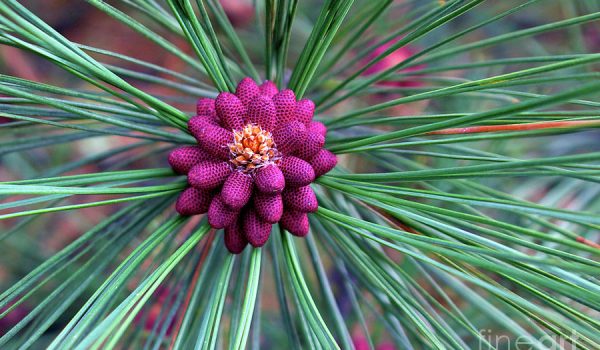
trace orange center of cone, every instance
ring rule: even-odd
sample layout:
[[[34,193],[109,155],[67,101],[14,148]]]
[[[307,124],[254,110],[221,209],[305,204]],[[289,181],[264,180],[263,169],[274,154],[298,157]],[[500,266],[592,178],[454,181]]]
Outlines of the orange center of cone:
[[[270,132],[262,129],[259,125],[250,123],[240,130],[234,130],[233,133],[234,138],[232,143],[228,145],[231,155],[231,163],[240,171],[248,172],[269,164],[277,164],[280,158],[280,155],[276,148],[273,138]]]

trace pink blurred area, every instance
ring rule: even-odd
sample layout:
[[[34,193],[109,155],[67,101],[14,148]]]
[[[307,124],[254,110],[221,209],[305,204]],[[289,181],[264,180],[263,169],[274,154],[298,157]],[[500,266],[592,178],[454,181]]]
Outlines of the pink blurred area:
[[[0,319],[0,336],[4,335],[8,331],[17,324],[31,312],[31,308],[27,306],[20,304],[22,305],[18,305],[5,316]],[[0,314],[4,313],[7,309],[14,304],[12,304],[0,310]]]
[[[371,349],[368,341],[364,336],[360,335],[356,335],[352,337],[353,347],[354,345],[355,350],[369,350]],[[399,350],[390,342],[382,342],[378,344],[375,344],[375,350]]]
[[[363,76],[368,77],[385,71],[392,68],[413,56],[418,50],[416,46],[405,45],[394,50],[389,54],[364,71]],[[425,65],[418,65],[399,70],[389,75],[391,79],[378,81],[375,86],[394,88],[419,88],[424,86],[424,83],[416,77],[412,76],[408,76],[397,80],[394,76],[398,73],[404,73],[415,72],[425,68]],[[428,101],[421,101],[399,105],[389,108],[387,112],[394,116],[411,115],[421,114],[428,104]],[[375,47],[361,62],[362,65],[366,65],[388,50],[402,38],[398,38]],[[368,97],[368,101],[370,105],[382,103],[405,96],[403,93],[391,92],[380,92],[382,93],[373,94]],[[371,45],[377,45],[376,42],[380,39],[374,39]]]
[[[367,69],[363,74],[365,76],[370,76],[390,69],[406,60],[415,54],[417,51],[414,47],[408,46],[402,46],[391,53]],[[407,78],[402,80],[384,80],[377,83],[377,84],[386,86],[407,87],[419,87],[423,85],[423,83],[416,79]],[[398,38],[378,46],[363,60],[363,65],[367,64],[388,50],[402,38]],[[424,68],[424,65],[419,65],[400,70],[399,73],[413,72]],[[394,77],[393,73],[390,77]]]
[[[228,17],[234,27],[245,27],[251,24],[254,19],[255,15],[255,8],[252,0],[220,0],[221,5]]]

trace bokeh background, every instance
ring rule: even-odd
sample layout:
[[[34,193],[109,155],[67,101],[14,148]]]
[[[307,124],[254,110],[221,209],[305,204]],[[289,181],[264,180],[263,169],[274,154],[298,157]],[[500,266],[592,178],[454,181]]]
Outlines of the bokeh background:
[[[119,147],[131,148],[116,158],[100,159],[89,164],[64,170],[63,174],[73,174],[106,171],[122,168],[137,169],[167,167],[166,156],[169,146],[157,144],[152,147],[163,151],[149,156],[148,148],[137,147],[138,140],[118,136],[77,139],[75,132],[71,142],[14,151],[11,147],[19,147],[19,140],[28,139],[26,128],[20,128],[12,145],[4,143],[0,149],[0,181],[34,178],[40,174],[50,175],[45,170]],[[0,235],[2,250],[0,256],[0,290],[5,289],[90,228],[121,207],[114,205],[0,221]],[[187,66],[175,57],[116,20],[81,0],[24,0],[20,1],[71,41],[113,51],[182,73],[189,73]],[[454,64],[531,55],[563,55],[588,52],[600,52],[600,27],[597,22],[567,30],[547,33],[523,42],[511,42],[463,55]],[[340,111],[348,111],[358,107],[381,102],[399,96],[398,87],[409,94],[437,83],[441,80],[456,81],[481,78],[504,72],[504,67],[462,70],[458,69],[440,74],[410,75],[432,66],[418,66],[406,71],[405,75],[378,85],[379,93],[347,102],[336,107]],[[600,150],[600,132],[592,131],[553,138],[549,145],[544,138],[523,140],[519,142],[485,141],[469,145],[475,149],[482,149],[509,155],[558,155],[575,153],[579,150]],[[90,89],[46,61],[7,46],[0,46],[0,73],[68,87]],[[586,196],[580,196],[580,189],[545,181],[511,183],[505,179],[499,186],[509,187],[520,198],[576,210],[599,195],[597,188]],[[551,1],[549,5],[529,8],[461,39],[462,43],[562,19],[572,15],[569,1]],[[385,112],[389,115],[418,115],[426,110],[445,113],[483,110],[486,105],[502,105],[518,101],[519,97],[499,95],[495,98],[482,99],[476,93],[459,97],[404,105]],[[256,24],[255,8],[251,0],[221,0],[221,4],[243,40],[253,41],[259,33]],[[165,100],[190,113],[194,110],[195,97],[181,93],[180,89],[129,77],[135,86]],[[263,345],[274,346],[283,335],[277,331],[279,319],[275,316],[279,311],[270,274],[265,274],[264,283],[268,286],[262,294],[263,320],[272,331]],[[137,322],[142,331],[151,331],[163,316],[162,307],[175,302],[169,289],[178,288],[173,284],[160,288]],[[438,33],[410,47],[402,48],[364,73],[369,75],[391,67],[429,43],[439,39],[444,33]],[[295,42],[303,42],[308,35],[310,28],[307,18],[314,18],[318,10],[313,1],[300,1]],[[170,80],[169,76],[149,67],[145,69],[117,58],[98,54],[93,55],[123,71]],[[345,293],[344,280],[339,271],[327,266],[341,311],[350,316],[351,296]],[[368,33],[374,42],[390,30],[389,25],[412,7],[398,0],[399,5]],[[36,306],[35,296],[0,321],[0,335],[6,332]],[[97,286],[92,284],[58,319],[54,325],[46,331],[48,338],[65,324]],[[394,349],[383,329],[377,329],[377,319],[369,319],[378,350]],[[343,165],[359,171],[377,171],[369,161],[359,157],[342,157]],[[369,349],[358,321],[352,335],[357,349]],[[164,32],[166,38],[186,53],[194,53],[181,37]],[[532,92],[555,93],[563,88],[559,83],[550,87],[523,87],[523,93]],[[260,62],[263,47],[247,45],[251,57]],[[486,8],[482,7],[465,18],[466,22],[475,21],[474,15],[485,16]],[[301,49],[300,45],[291,44],[290,63],[294,61]],[[77,196],[66,201],[73,204],[89,200],[89,196]],[[456,164],[454,160],[437,160],[436,166]],[[126,13],[135,15],[137,11],[134,7],[120,6]],[[0,127],[0,140],[8,140],[6,128]],[[372,48],[373,57],[385,50],[385,46]],[[50,292],[54,286],[50,282],[39,295]],[[416,160],[426,163],[433,160],[414,156]],[[3,118],[0,123],[16,123]],[[506,9],[515,3],[506,1]],[[393,93],[387,92],[390,87],[395,89]],[[360,127],[353,132],[361,134]]]

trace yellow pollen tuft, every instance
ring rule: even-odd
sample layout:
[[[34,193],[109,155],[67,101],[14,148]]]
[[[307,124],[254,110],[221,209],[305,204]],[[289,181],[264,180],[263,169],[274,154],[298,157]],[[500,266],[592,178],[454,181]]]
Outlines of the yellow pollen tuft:
[[[236,169],[245,172],[249,172],[269,164],[278,164],[281,157],[277,149],[270,132],[262,129],[259,125],[250,123],[240,130],[233,130],[233,143],[228,144],[230,152],[230,161]]]

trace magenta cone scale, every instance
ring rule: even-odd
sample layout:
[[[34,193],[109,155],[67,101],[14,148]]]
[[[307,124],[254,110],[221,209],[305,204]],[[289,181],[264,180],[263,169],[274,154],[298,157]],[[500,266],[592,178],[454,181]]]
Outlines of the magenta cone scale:
[[[226,162],[210,160],[211,161],[202,161],[192,167],[188,174],[188,183],[192,186],[201,189],[213,189],[218,187],[223,184],[231,172],[229,166]]]
[[[285,190],[282,195],[283,201],[286,207],[293,210],[303,212],[314,212],[318,209],[318,204],[316,196],[312,189],[309,185],[304,187],[290,188]]]
[[[191,168],[202,161],[209,160],[211,157],[198,146],[187,146],[176,149],[169,156],[169,163],[175,172],[179,174],[188,174]]]
[[[221,193],[221,197],[224,203],[229,207],[235,209],[240,209],[246,205],[250,199],[254,185],[251,176],[245,173],[236,171],[236,172],[231,173],[223,185]]]
[[[230,142],[231,138],[231,132],[221,126],[210,124],[202,115],[191,119],[188,125],[188,129],[196,139],[200,147],[215,158],[225,160],[229,159],[229,151],[226,146],[222,146],[223,143]]]
[[[325,149],[321,149],[309,162],[315,173],[316,177],[322,176],[334,168],[337,163],[337,157],[331,152]]]
[[[283,174],[277,165],[270,165],[262,168],[255,173],[254,180],[257,187],[259,191],[266,193],[279,193],[284,189],[285,185],[285,180]]]
[[[277,223],[280,219],[283,213],[284,208],[281,194],[276,194],[256,192],[254,196],[254,206],[258,215],[265,221],[271,223]]]
[[[247,107],[254,98],[256,96],[260,94],[260,90],[256,83],[250,78],[246,77],[247,78],[242,79],[238,85],[236,89],[235,95],[241,100],[243,104]]]
[[[227,249],[233,254],[237,254],[241,253],[248,243],[247,239],[243,233],[238,221],[234,221],[234,223],[227,227],[225,229],[224,241]]]
[[[303,99],[297,102],[296,109],[296,120],[297,120],[306,125],[310,124],[314,115],[315,105],[312,100]]]
[[[198,189],[193,187],[187,187],[180,195],[176,203],[176,210],[182,215],[195,215],[205,213],[209,208],[210,202],[211,204],[212,195],[209,191],[203,190]]]
[[[324,137],[326,136],[327,130],[326,126],[322,123],[313,121],[313,123],[312,121],[308,127],[308,130],[311,132],[315,132],[320,134]]]
[[[216,195],[212,200],[208,209],[208,218],[209,224],[213,227],[218,229],[227,227],[231,225],[235,220],[238,215],[238,211],[234,209],[227,206],[223,201],[219,195]]]
[[[214,99],[206,98],[201,98],[197,101],[196,112],[197,110],[197,115],[202,116],[206,116],[215,121],[217,121],[217,116],[215,108],[215,101]]]
[[[307,213],[300,212],[292,210],[286,210],[281,218],[280,223],[283,228],[288,231],[294,235],[299,237],[303,237],[307,235],[309,230],[309,223]]]
[[[249,243],[255,247],[260,247],[264,245],[267,241],[269,237],[272,228],[272,224],[265,221],[260,218],[254,209],[255,208],[250,207],[242,216],[242,225],[243,232],[245,236]]]
[[[249,243],[255,247],[262,247],[268,240],[273,224],[280,223],[281,227],[296,236],[302,237],[309,233],[309,223],[307,214],[317,210],[318,202],[311,185],[315,178],[323,175],[335,167],[338,158],[324,148],[327,129],[323,123],[313,121],[315,106],[311,100],[305,99],[297,101],[294,92],[288,89],[279,91],[273,82],[266,81],[259,86],[251,78],[243,78],[238,85],[235,94],[227,92],[220,93],[215,99],[200,98],[197,103],[197,115],[188,121],[188,129],[197,141],[198,145],[181,147],[172,151],[168,160],[175,173],[187,175],[189,186],[180,195],[176,204],[176,211],[182,215],[195,215],[207,213],[209,224],[216,229],[224,229],[224,242],[230,253],[239,254]]]
[[[276,86],[273,82],[267,80],[262,84],[261,84],[259,88],[261,96],[262,94],[271,98],[276,94],[279,92],[277,87]]]
[[[325,143],[325,137],[318,132],[311,131],[307,131],[307,137],[304,143],[301,144],[296,150],[295,154],[300,158],[308,161],[312,159],[323,147]]]
[[[259,95],[253,99],[250,103],[248,107],[248,115],[247,124],[249,123],[256,124],[267,130],[272,130],[276,121],[276,108],[271,98],[263,95]]]
[[[273,135],[275,143],[278,145],[278,149],[285,154],[293,154],[296,150],[300,148],[302,144],[306,141],[307,136],[306,127],[301,123],[297,121],[290,121],[278,126]],[[297,135],[297,137],[290,137],[290,135]]]
[[[276,108],[277,126],[296,120],[296,106],[297,104],[294,92],[288,89],[285,89],[274,95],[272,99],[274,104]]]
[[[308,185],[313,182],[315,178],[315,174],[314,170],[311,165],[307,162],[297,157],[293,156],[285,156],[281,162],[281,170],[284,176],[287,187],[299,187]]]
[[[228,92],[223,92],[216,97],[215,103],[217,114],[222,125],[225,129],[230,130],[235,129],[235,130],[243,128],[244,124],[244,116],[247,115],[247,108],[237,96]]]

